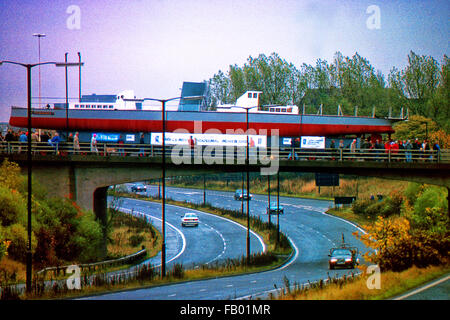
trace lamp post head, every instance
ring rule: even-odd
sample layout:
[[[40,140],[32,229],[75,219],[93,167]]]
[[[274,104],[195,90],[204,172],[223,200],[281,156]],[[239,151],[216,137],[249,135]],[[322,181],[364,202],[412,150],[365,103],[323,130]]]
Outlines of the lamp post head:
[[[40,37],[38,38],[44,37],[47,35],[45,34],[37,33],[33,33],[33,36]]]
[[[64,67],[69,66],[67,67],[83,66],[84,64],[84,62],[80,63],[76,62],[68,62],[70,63],[62,62],[56,62],[54,63],[56,67]]]

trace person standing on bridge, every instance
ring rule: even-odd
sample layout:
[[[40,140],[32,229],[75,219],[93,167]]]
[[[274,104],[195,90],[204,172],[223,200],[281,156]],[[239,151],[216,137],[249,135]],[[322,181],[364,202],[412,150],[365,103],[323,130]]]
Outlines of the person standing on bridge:
[[[412,145],[410,140],[407,140],[404,144],[405,152],[406,162],[410,162],[412,161],[412,157],[411,150],[413,149],[413,145]]]
[[[356,157],[356,150],[357,140],[355,139],[354,138],[350,146],[351,157],[353,158]]]
[[[439,142],[435,142],[433,145],[433,153],[435,154],[436,158],[436,160],[439,160],[440,147],[438,143]],[[431,160],[433,159],[433,155],[431,155]]]
[[[77,154],[80,152],[79,134],[79,132],[76,132],[74,137],[73,140],[74,153]]]
[[[120,157],[121,156],[125,156],[124,143],[123,135],[121,134],[120,134],[118,142],[118,147],[119,145],[118,149]]]
[[[399,143],[398,145],[397,141],[393,141],[392,143],[391,141],[391,147],[390,145],[391,151],[391,159],[396,162],[399,161],[398,155],[399,149]]]
[[[336,148],[335,140],[331,140],[330,146],[331,152],[331,160],[336,160],[337,155]]]
[[[55,154],[58,154],[59,152],[59,144],[61,140],[60,139],[58,132],[55,132],[54,136],[48,141],[50,145],[55,147]]]
[[[74,150],[73,145],[74,140],[73,133],[69,133],[69,135],[68,135],[66,143],[67,143],[67,152],[69,153],[73,153]]]
[[[189,140],[188,138],[188,143],[190,147],[191,157],[192,160],[194,157],[195,142],[192,136],[190,136]]]
[[[95,153],[98,154],[97,141],[95,132],[92,136],[90,145],[90,149],[91,153]]]
[[[31,136],[33,146],[37,146],[39,142],[39,136],[37,131],[34,131]],[[34,148],[33,152],[35,155],[37,151],[36,148]]]
[[[140,137],[140,147],[139,156],[143,156],[144,157],[145,155],[144,142],[145,144],[144,133],[142,133]]]
[[[26,144],[28,139],[27,134],[26,136],[25,132],[21,132],[20,136],[19,137],[19,152],[20,154],[22,150],[22,146]]]
[[[420,154],[421,144],[419,142],[418,138],[416,138],[414,143],[412,144],[413,148],[411,148],[415,151],[413,151],[413,155],[414,161],[418,161],[420,158]]]

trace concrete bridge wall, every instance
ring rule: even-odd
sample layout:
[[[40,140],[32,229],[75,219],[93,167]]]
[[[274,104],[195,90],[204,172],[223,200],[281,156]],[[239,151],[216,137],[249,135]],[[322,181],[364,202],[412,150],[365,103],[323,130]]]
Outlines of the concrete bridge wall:
[[[81,207],[88,210],[92,210],[101,218],[105,204],[99,205],[104,201],[107,187],[111,185],[145,180],[158,179],[161,175],[161,158],[155,157],[151,158],[86,156],[79,155],[68,157],[52,156],[48,155],[42,156],[36,155],[33,159],[33,175],[48,191],[50,196],[68,197],[74,200]],[[298,161],[280,160],[278,164],[280,172],[324,172],[386,178],[438,185],[450,188],[450,163],[416,163],[357,161]],[[213,164],[204,162],[191,164],[173,164],[168,158],[166,166],[166,177],[173,176],[203,174],[222,172],[241,172],[246,170],[246,166],[242,164]],[[15,154],[7,158],[20,164],[23,170],[26,170],[26,154]],[[249,165],[249,171],[259,172],[262,166],[257,164]]]

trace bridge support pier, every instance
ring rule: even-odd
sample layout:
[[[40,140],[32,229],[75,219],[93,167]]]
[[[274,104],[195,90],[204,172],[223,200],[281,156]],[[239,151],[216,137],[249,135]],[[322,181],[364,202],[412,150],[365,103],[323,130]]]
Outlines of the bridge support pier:
[[[447,192],[448,208],[448,216],[450,219],[450,187],[447,187]]]
[[[93,200],[94,212],[101,225],[103,234],[103,239],[100,250],[103,259],[107,255],[107,251],[108,227],[107,200],[107,193],[108,187],[100,187],[95,190],[93,195],[94,199]]]

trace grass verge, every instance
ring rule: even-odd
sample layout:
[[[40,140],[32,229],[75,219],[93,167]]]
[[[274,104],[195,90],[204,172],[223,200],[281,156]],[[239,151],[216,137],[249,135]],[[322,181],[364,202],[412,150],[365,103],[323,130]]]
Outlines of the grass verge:
[[[312,286],[294,286],[294,288],[284,288],[280,290],[276,299],[285,300],[380,300],[393,298],[407,291],[415,288],[425,283],[438,278],[450,272],[450,266],[430,266],[426,268],[421,268],[413,267],[407,270],[400,272],[395,272],[389,271],[385,272],[381,272],[380,289],[370,289],[367,283],[369,279],[370,275],[364,274],[358,277],[349,277],[344,280],[331,281],[331,284],[325,285],[322,283],[318,283]]]
[[[267,271],[278,267],[285,263],[292,252],[290,243],[286,236],[280,232],[280,241],[276,241],[276,226],[265,222],[257,218],[251,218],[251,229],[259,234],[266,244],[267,252],[252,255],[248,264],[245,257],[230,259],[220,263],[205,265],[185,270],[184,266],[176,263],[163,280],[161,277],[158,268],[145,264],[137,268],[137,272],[130,278],[119,275],[108,278],[106,272],[95,275],[93,279],[89,280],[85,277],[80,281],[84,284],[80,290],[68,290],[65,280],[56,284],[50,289],[36,294],[18,296],[16,292],[6,292],[6,298],[42,299],[69,298],[121,291],[146,288],[177,282],[183,282],[244,274]],[[242,217],[240,212],[216,208],[208,204],[205,206],[171,200],[167,200],[167,203],[186,207],[222,216],[233,220],[246,226],[247,222],[246,218]],[[158,201],[153,199],[134,195],[133,198],[150,201]]]

